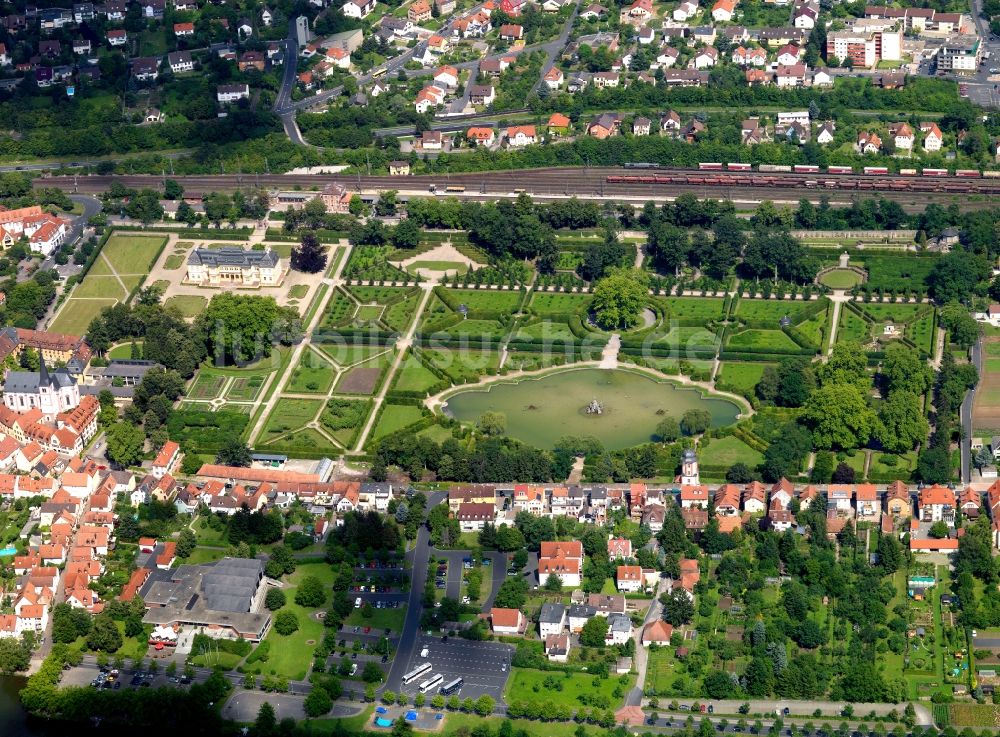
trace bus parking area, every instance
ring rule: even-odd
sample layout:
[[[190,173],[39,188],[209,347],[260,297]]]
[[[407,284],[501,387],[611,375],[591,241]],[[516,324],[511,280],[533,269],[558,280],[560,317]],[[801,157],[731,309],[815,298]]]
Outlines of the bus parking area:
[[[431,667],[401,686],[401,691],[409,695],[420,693],[421,685],[440,677],[440,682],[423,692],[428,698],[438,693],[457,679],[462,679],[461,686],[456,690],[443,695],[475,699],[484,694],[491,696],[498,703],[502,702],[504,689],[509,676],[514,648],[500,643],[470,641],[455,637],[444,640],[440,637],[420,636],[419,644],[406,671],[407,675],[419,669],[422,664],[429,663]]]

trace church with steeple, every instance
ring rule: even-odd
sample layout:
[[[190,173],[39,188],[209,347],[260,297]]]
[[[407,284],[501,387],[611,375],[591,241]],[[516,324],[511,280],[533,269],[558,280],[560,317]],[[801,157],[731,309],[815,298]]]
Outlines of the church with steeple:
[[[45,360],[41,356],[39,371],[9,371],[5,377],[3,402],[7,408],[16,412],[26,412],[37,408],[42,414],[42,421],[49,423],[55,422],[57,414],[75,409],[80,403],[80,391],[75,378],[63,367],[50,372],[45,364]]]

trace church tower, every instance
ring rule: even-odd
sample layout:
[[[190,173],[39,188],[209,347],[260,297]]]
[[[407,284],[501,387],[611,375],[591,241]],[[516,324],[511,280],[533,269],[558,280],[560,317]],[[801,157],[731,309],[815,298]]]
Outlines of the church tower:
[[[691,485],[696,486],[700,484],[700,480],[698,466],[698,461],[696,453],[693,449],[685,449],[682,454],[682,464],[681,485]]]

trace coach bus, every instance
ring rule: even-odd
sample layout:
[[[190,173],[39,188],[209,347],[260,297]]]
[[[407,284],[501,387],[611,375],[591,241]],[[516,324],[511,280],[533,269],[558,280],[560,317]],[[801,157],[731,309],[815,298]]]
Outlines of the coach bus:
[[[437,674],[420,684],[419,689],[420,693],[426,693],[436,687],[443,682],[443,677],[441,674]]]
[[[403,683],[408,684],[418,679],[430,671],[432,667],[431,663],[425,662],[403,676]]]
[[[440,690],[440,694],[447,696],[459,691],[464,683],[463,678],[458,677],[444,686]]]

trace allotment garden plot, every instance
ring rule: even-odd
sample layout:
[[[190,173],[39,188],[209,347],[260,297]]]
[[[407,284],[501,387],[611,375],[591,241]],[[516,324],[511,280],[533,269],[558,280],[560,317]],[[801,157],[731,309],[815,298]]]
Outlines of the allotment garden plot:
[[[167,241],[166,236],[129,234],[115,232],[109,237],[99,252],[82,282],[76,285],[55,316],[48,328],[54,332],[83,335],[91,322],[104,308],[129,299],[150,273],[150,268]]]

